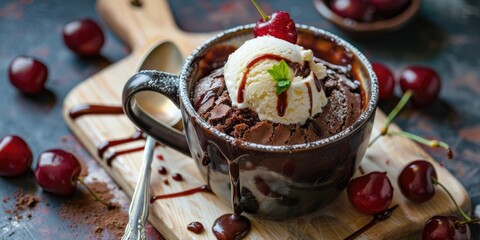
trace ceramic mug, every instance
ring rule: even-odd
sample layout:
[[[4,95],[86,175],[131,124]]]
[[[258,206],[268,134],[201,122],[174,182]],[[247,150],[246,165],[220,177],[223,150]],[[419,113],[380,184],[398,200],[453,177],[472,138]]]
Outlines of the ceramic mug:
[[[371,132],[378,99],[378,85],[376,77],[368,60],[354,47],[340,38],[328,32],[309,26],[297,25],[299,44],[313,51],[316,56],[328,61],[332,61],[351,66],[356,78],[361,84],[363,90],[362,99],[362,114],[351,126],[332,136],[321,140],[304,144],[277,146],[263,145],[240,140],[219,131],[203,120],[195,110],[192,101],[192,92],[196,82],[208,73],[205,69],[206,61],[224,61],[226,57],[215,59],[218,49],[224,46],[238,47],[247,40],[253,38],[252,25],[246,25],[224,31],[197,48],[186,61],[179,76],[159,71],[142,71],[131,77],[124,87],[123,96],[123,105],[126,114],[136,126],[157,140],[193,158],[201,174],[215,195],[228,204],[232,204],[236,213],[245,212],[259,217],[273,219],[286,219],[311,213],[328,204],[342,192],[358,167],[367,147]],[[154,91],[167,97],[177,105],[182,114],[184,130],[180,131],[165,124],[144,112],[135,99],[136,94],[145,91]]]

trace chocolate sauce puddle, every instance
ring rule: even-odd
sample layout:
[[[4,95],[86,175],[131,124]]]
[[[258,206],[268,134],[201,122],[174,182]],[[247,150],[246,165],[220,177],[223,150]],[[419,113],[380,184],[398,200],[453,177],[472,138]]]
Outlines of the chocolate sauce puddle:
[[[198,234],[202,233],[204,229],[203,225],[199,222],[195,222],[197,221],[193,222],[192,222],[187,225],[187,229],[192,232]]]
[[[82,104],[74,106],[69,110],[69,115],[71,119],[75,119],[81,116],[86,115],[95,115],[116,114],[123,114],[123,107],[121,106],[109,106],[105,105],[85,104]]]
[[[391,216],[393,212],[398,206],[399,205],[394,205],[393,207],[389,208],[383,212],[378,214],[374,215],[374,217],[371,221],[361,228],[344,239],[345,240],[352,240],[359,236],[361,234],[369,229],[378,223],[387,219]]]
[[[236,240],[244,238],[249,232],[251,228],[251,224],[248,218],[242,215],[230,214],[225,214],[218,218],[214,223],[212,230],[217,239],[222,240]]]

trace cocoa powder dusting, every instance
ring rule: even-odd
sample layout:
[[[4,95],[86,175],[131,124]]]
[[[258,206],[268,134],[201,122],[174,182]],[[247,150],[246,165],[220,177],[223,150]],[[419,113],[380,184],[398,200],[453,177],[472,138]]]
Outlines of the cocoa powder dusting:
[[[72,221],[72,228],[75,228],[80,225],[87,224],[94,225],[91,230],[95,234],[100,235],[105,231],[111,234],[117,238],[121,238],[124,232],[124,228],[128,222],[128,213],[117,204],[114,204],[115,208],[109,209],[104,205],[96,201],[84,190],[86,197],[76,200],[67,202],[61,205],[60,212],[61,217],[65,218]],[[106,183],[95,181],[87,184],[99,197],[108,202],[114,198],[114,196],[111,192]]]
[[[24,194],[22,189],[17,189],[14,196],[13,197],[14,202],[15,200],[14,208],[12,209],[4,209],[4,213],[7,214],[12,215],[7,218],[8,220],[12,220],[12,216],[14,216],[16,220],[20,220],[24,218],[24,216],[22,215],[25,211],[29,211],[26,216],[29,218],[33,217],[32,216],[30,212],[40,201],[40,199],[36,196],[30,193]],[[3,202],[6,203],[10,201],[10,197],[7,196],[2,199]]]

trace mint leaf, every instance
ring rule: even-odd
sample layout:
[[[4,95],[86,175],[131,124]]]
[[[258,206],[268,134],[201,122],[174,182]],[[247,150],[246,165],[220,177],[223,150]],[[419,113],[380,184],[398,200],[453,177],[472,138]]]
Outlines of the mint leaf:
[[[282,60],[276,65],[272,66],[272,68],[266,71],[268,71],[268,72],[276,82],[276,87],[277,87],[276,91],[277,95],[280,95],[290,87],[289,72],[289,68],[287,64],[284,60]]]

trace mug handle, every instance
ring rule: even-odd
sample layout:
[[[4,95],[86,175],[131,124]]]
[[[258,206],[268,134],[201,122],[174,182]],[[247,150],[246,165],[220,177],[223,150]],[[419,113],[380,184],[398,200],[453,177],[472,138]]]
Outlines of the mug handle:
[[[163,95],[167,97],[180,109],[178,90],[179,77],[173,74],[165,72],[153,70],[145,70],[137,73],[128,80],[124,87],[122,97],[123,108],[125,113],[135,125],[150,136],[159,141],[188,156],[191,156],[184,133],[160,121],[158,121],[151,117],[138,103],[135,97],[136,94],[145,91],[152,91]]]

